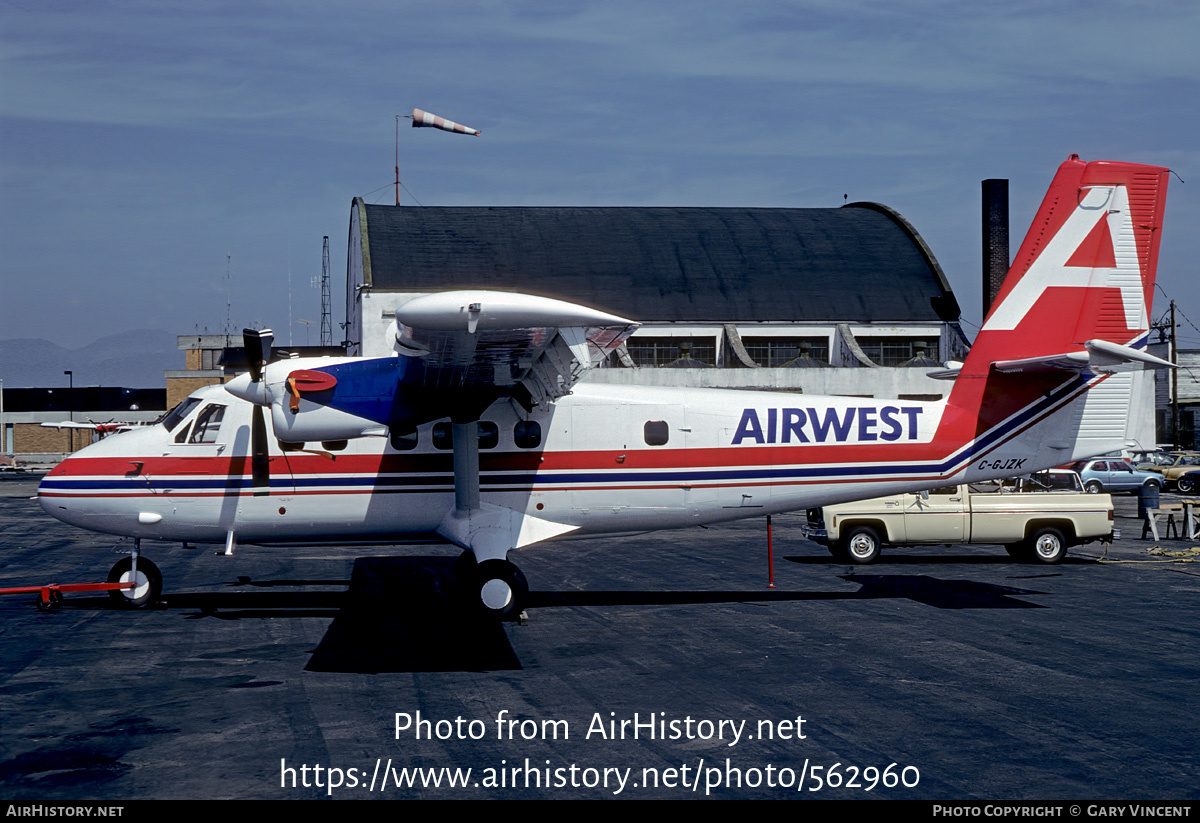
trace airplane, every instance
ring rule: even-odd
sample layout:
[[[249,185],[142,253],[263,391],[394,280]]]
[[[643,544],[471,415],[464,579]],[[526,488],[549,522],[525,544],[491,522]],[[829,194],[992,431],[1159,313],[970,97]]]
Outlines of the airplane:
[[[108,421],[98,422],[90,420],[86,423],[70,421],[52,422],[44,422],[40,425],[47,428],[91,430],[101,438],[116,433],[130,430],[148,424],[144,422],[117,422],[111,419]]]
[[[967,358],[931,375],[955,381],[947,398],[939,401],[896,400],[728,390],[601,385],[580,381],[638,327],[634,321],[549,297],[481,290],[425,294],[399,307],[388,333],[395,353],[381,358],[335,357],[272,360],[270,330],[245,330],[250,371],[223,385],[198,389],[156,425],[113,435],[68,457],[44,478],[37,493],[44,511],[72,525],[133,538],[133,550],[110,570],[109,581],[129,585],[109,594],[134,607],[161,595],[162,574],[139,550],[143,539],[238,545],[346,545],[441,541],[461,547],[455,578],[474,608],[492,618],[511,619],[523,610],[529,584],[509,556],[525,546],[557,538],[635,533],[732,521],[887,494],[1029,473],[1124,447],[1135,371],[1172,365],[1145,352],[1169,169],[1119,162],[1083,162],[1073,154],[1059,169]],[[1025,552],[1035,563],[1061,562],[1066,541],[1040,539]]]

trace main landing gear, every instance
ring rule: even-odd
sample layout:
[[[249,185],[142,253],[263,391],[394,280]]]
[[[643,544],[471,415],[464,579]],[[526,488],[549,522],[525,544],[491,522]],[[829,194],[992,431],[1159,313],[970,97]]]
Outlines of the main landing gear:
[[[526,578],[517,566],[507,560],[491,559],[477,564],[471,551],[464,551],[455,563],[455,576],[458,587],[477,612],[489,618],[508,622],[518,618],[525,606],[529,590]]]
[[[154,602],[160,597],[162,590],[162,576],[155,564],[145,557],[140,556],[140,540],[135,538],[133,550],[130,555],[119,560],[111,569],[107,579],[107,583],[122,583],[135,582],[135,588],[109,590],[109,594],[112,599],[124,606],[132,608],[141,608]]]

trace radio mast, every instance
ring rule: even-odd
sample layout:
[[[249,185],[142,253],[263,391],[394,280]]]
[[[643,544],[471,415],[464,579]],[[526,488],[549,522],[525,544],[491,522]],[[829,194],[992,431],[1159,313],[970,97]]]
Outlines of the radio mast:
[[[324,347],[332,346],[331,300],[330,289],[330,265],[328,236],[324,236],[323,241],[321,288],[321,308],[320,345]]]

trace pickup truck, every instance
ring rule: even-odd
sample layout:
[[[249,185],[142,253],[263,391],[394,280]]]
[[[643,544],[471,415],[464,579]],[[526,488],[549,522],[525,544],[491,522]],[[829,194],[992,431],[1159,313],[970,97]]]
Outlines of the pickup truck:
[[[884,545],[924,545],[966,543],[1002,544],[1013,559],[1044,564],[1058,564],[1065,558],[1069,546],[1114,538],[1112,496],[1085,493],[1075,472],[1054,471],[1016,480],[949,486],[916,493],[899,494],[808,510],[803,535],[826,546],[835,557],[859,564],[874,563]]]

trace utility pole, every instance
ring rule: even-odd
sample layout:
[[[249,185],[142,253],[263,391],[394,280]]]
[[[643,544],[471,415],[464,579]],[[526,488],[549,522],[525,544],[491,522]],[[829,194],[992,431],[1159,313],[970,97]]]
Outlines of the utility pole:
[[[1172,441],[1176,450],[1180,449],[1178,394],[1178,368],[1173,368],[1171,372],[1171,400],[1172,422]],[[1176,304],[1173,298],[1170,303],[1170,321],[1171,327],[1170,362],[1178,367],[1178,358],[1176,316]]]

